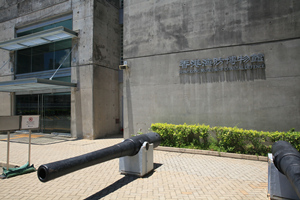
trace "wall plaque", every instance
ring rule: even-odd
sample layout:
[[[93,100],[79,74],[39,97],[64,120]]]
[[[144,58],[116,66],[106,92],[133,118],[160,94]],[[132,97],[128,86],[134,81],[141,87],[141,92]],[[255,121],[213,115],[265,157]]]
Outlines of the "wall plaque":
[[[225,71],[242,70],[250,70],[261,69],[266,67],[264,61],[264,54],[258,53],[259,54],[254,54],[250,56],[247,55],[243,56],[231,56],[224,58],[203,59],[185,60],[180,60],[180,61],[179,68],[180,66],[179,74],[187,74],[202,73],[206,73],[210,72],[213,73]]]

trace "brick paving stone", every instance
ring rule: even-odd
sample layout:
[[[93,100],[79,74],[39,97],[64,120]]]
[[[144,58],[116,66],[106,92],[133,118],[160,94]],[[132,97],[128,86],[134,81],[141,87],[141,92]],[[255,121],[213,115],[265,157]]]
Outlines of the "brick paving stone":
[[[155,168],[154,172],[143,178],[121,175],[119,172],[119,161],[116,159],[89,167],[45,183],[40,182],[37,178],[36,173],[31,173],[6,179],[0,180],[1,189],[0,192],[0,199],[117,199],[210,199],[268,199],[267,194],[267,162],[231,158],[197,154],[183,153],[185,151],[169,152],[155,150],[154,155]],[[32,162],[36,168],[43,164],[79,155],[107,147],[122,141],[123,139],[117,138],[94,140],[80,140],[45,137],[37,137],[32,139],[34,144],[32,146]],[[15,141],[11,142],[11,153],[10,162],[22,165],[27,162],[28,145],[23,137],[21,142]],[[6,161],[6,140],[0,140],[0,162]]]

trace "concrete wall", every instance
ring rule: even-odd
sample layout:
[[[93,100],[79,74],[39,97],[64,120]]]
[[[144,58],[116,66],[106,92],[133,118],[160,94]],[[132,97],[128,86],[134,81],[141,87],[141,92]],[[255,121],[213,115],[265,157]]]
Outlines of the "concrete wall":
[[[72,82],[76,82],[78,84],[76,89],[73,89],[71,95],[71,128],[73,137],[82,138],[93,139],[95,134],[93,118],[94,117],[93,100],[94,95],[93,92],[93,82],[94,84],[93,76],[94,72],[93,59],[93,26],[94,4],[94,0],[90,0],[86,1],[77,1],[72,4],[73,16],[73,30],[79,30],[78,45],[72,56],[73,60],[72,67]]]
[[[119,105],[118,82],[118,72],[120,49],[120,34],[119,15],[119,11],[117,8],[103,0],[96,0],[94,8],[94,34],[93,47],[94,71],[94,87],[93,91],[94,95],[94,120],[96,133],[95,138],[103,137],[107,135],[115,134],[119,133],[120,128],[119,119]]]
[[[50,16],[59,10],[60,10],[59,7],[53,7],[51,6],[55,6],[61,3],[66,2],[72,2],[69,0],[0,0],[0,12],[1,14],[0,19],[0,23],[3,22],[21,17],[23,17],[31,13],[36,13],[33,15],[36,15],[39,11],[41,15],[41,10],[45,9],[52,7],[52,14],[51,12]],[[42,13],[44,14],[41,18],[41,20],[45,16],[50,13]],[[61,5],[60,8],[65,8],[65,6]],[[25,17],[26,18],[29,16]]]
[[[152,123],[163,122],[179,124],[186,123],[190,124],[203,123],[213,126],[237,126],[243,128],[270,131],[286,131],[292,128],[300,129],[300,70],[299,65],[300,59],[298,55],[300,51],[300,2],[296,1],[272,2],[259,0],[249,1],[224,1],[220,0],[214,1],[173,0],[159,1],[152,0],[146,1],[129,0],[124,2],[124,60],[127,60],[130,67],[124,74],[124,132],[125,137],[140,131],[147,132]],[[222,72],[212,72],[188,74],[179,74],[181,60],[224,58],[231,56],[252,55],[259,53],[264,54],[264,63],[266,67],[262,69]]]
[[[119,133],[119,126],[116,122],[119,117],[118,82],[118,75],[117,71],[119,59],[119,46],[120,42],[118,18],[118,9],[113,5],[104,0],[18,0],[0,0],[0,41],[6,41],[15,37],[15,29],[24,27],[69,14],[73,14],[73,30],[79,32],[78,38],[73,39],[73,45],[77,45],[72,54],[72,58],[71,81],[78,84],[78,88],[73,88],[71,92],[71,131],[73,137],[93,139],[106,136],[104,135]],[[13,100],[7,93],[2,93],[0,97],[3,103],[0,107],[1,115],[6,115],[11,112],[11,107]],[[9,80],[14,80],[14,74],[12,69],[14,65],[13,59],[4,69],[0,71],[1,76],[0,81]],[[10,58],[8,51],[0,50],[0,65]],[[15,54],[11,52],[11,58]]]
[[[77,6],[73,8],[74,26],[74,31],[76,27],[80,28],[80,35],[77,55],[73,55],[78,58],[74,64],[72,80],[79,80],[79,88],[71,93],[75,95],[73,103],[72,120],[73,118],[72,126],[75,132],[74,136],[91,139],[100,138],[109,135],[119,133],[119,124],[115,122],[119,119],[118,78],[118,67],[120,43],[118,17],[118,9],[103,0],[79,2]]]

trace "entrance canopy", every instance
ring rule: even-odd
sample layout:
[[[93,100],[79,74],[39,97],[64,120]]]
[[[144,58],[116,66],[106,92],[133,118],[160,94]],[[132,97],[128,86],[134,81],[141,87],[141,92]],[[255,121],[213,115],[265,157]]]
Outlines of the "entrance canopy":
[[[72,38],[77,36],[78,34],[77,33],[62,26],[58,27],[35,33],[12,39],[8,41],[2,42],[0,42],[0,48],[5,49],[3,50],[14,51],[19,50],[36,46],[54,42],[58,41]]]
[[[75,83],[66,82],[60,81],[43,79],[35,78],[31,78],[27,79],[23,79],[10,81],[0,82],[0,92],[15,92],[34,91],[48,90],[61,89],[67,89],[72,87],[76,87],[78,85]]]

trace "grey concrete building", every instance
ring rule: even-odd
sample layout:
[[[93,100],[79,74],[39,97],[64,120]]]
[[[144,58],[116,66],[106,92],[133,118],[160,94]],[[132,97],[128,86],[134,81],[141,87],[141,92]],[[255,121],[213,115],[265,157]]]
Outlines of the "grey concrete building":
[[[207,124],[213,126],[237,126],[243,128],[270,131],[286,131],[291,128],[300,129],[300,56],[300,1],[233,0],[229,1],[217,0],[149,0],[145,1],[133,0],[124,0],[124,15],[122,1],[112,0],[0,0],[0,98],[0,115],[12,115],[37,114],[41,115],[41,132],[70,132],[73,137],[94,139],[119,132],[124,127],[124,138],[141,131],[146,133],[153,122],[181,124]],[[128,67],[120,71],[119,66],[125,58]]]
[[[229,1],[219,0],[206,0],[202,1],[190,0],[166,0],[162,1],[152,0],[145,1],[127,0],[124,6],[124,59],[128,64],[129,68],[124,71],[124,124],[125,136],[141,131],[147,132],[152,123],[158,123],[193,124],[202,123],[213,126],[237,126],[242,128],[269,131],[287,131],[292,128],[300,130],[300,25],[300,1],[233,0]]]
[[[120,61],[120,46],[119,1],[105,0],[0,0],[0,91],[0,115],[41,115],[40,132],[64,132],[71,133],[73,137],[93,139],[120,132],[120,121],[118,69]]]

